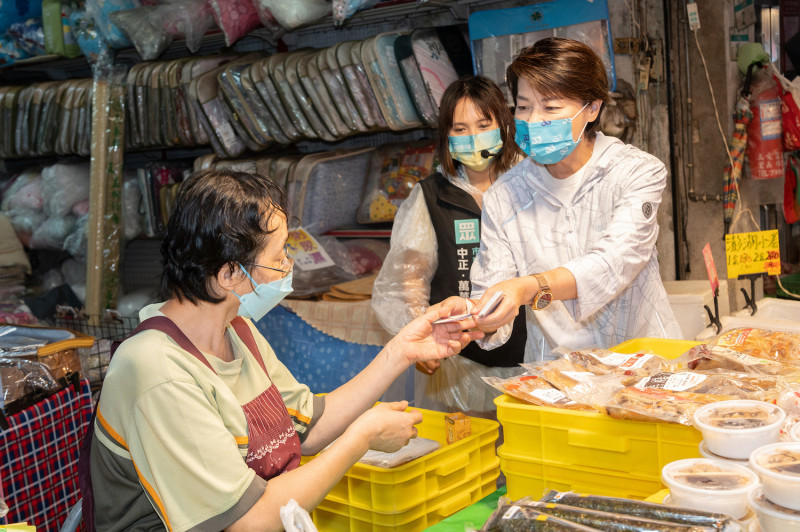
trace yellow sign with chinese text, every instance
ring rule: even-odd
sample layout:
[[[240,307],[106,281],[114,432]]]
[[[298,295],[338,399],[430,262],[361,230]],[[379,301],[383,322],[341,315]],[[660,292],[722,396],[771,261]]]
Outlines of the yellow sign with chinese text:
[[[762,273],[766,272],[769,275],[780,275],[780,257],[778,231],[774,230],[765,231],[729,234],[725,236],[725,245],[728,279],[736,279],[741,275]]]

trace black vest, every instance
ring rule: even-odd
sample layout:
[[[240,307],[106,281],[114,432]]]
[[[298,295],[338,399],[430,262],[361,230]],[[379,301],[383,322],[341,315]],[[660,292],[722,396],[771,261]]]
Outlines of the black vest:
[[[480,229],[481,211],[474,199],[470,194],[448,182],[442,174],[437,172],[420,182],[438,244],[438,267],[431,281],[430,303],[435,304],[451,296],[457,295],[466,298],[471,293],[470,269],[480,247]],[[461,355],[487,366],[498,367],[513,367],[523,362],[525,345],[527,337],[525,307],[520,307],[520,311],[514,322],[512,335],[508,341],[503,345],[491,350],[483,350],[474,341],[461,351]]]

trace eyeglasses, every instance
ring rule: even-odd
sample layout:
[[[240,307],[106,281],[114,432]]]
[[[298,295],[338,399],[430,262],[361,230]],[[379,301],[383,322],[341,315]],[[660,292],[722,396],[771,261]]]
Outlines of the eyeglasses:
[[[284,251],[284,257],[281,259],[280,268],[262,265],[254,263],[250,263],[250,265],[263,268],[282,273],[282,278],[286,277],[292,270],[294,263],[294,259],[289,256],[286,249]]]

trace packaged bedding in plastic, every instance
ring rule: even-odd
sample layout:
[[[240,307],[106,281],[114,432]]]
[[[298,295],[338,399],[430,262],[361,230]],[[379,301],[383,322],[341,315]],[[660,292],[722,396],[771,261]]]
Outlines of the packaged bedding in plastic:
[[[363,121],[347,88],[342,71],[339,68],[335,53],[335,47],[329,47],[319,52],[316,57],[317,64],[323,79],[332,99],[335,103],[340,114],[347,125],[350,129],[357,132],[364,131],[368,129]]]
[[[286,61],[286,76],[298,97],[312,107],[321,120],[330,135],[338,138],[348,135],[351,131],[343,122],[326,88],[316,63],[317,50],[302,50],[289,54]]]

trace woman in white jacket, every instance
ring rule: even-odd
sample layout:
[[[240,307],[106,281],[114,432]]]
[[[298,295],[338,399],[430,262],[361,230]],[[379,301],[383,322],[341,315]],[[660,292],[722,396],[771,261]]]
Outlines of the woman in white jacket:
[[[472,298],[481,297],[475,312],[499,289],[505,295],[499,308],[477,322],[482,330],[492,333],[480,343],[488,349],[504,343],[521,305],[527,305],[528,343],[538,359],[548,358],[554,348],[577,349],[592,346],[607,348],[629,339],[641,337],[680,338],[680,331],[660,278],[655,246],[659,229],[656,216],[668,175],[663,163],[653,156],[595,130],[603,105],[608,97],[608,80],[602,60],[587,46],[571,39],[547,38],[521,51],[507,70],[507,80],[515,101],[516,142],[529,157],[506,173],[484,196],[480,252],[471,269]]]

